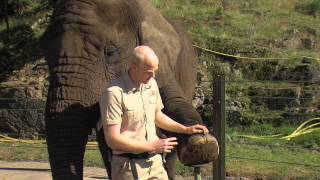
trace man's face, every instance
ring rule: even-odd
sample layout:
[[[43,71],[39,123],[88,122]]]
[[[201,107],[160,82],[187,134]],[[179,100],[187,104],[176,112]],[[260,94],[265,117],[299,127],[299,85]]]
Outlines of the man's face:
[[[136,65],[136,77],[139,83],[147,84],[151,78],[155,77],[155,72],[157,71],[158,67],[158,65],[156,64],[138,64],[140,65]]]

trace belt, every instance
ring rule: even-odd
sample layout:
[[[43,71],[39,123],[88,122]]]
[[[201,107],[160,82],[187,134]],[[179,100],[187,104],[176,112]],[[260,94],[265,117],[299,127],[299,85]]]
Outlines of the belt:
[[[136,154],[130,153],[123,153],[121,154],[114,154],[114,156],[118,156],[127,158],[132,159],[147,159],[152,157],[158,154],[154,153],[153,154],[145,153]]]
[[[133,177],[134,180],[138,180],[139,179],[138,176],[137,170],[136,166],[135,159],[148,159],[158,154],[155,153],[151,154],[150,154],[146,152],[146,153],[135,154],[131,153],[114,154],[114,156],[117,156],[127,158],[130,160],[130,164]]]

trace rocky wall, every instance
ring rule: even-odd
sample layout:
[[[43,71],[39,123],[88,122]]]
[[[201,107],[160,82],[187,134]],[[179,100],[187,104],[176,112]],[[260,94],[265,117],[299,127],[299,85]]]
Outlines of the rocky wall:
[[[0,90],[0,131],[3,133],[12,133],[23,134],[23,136],[31,136],[37,133],[43,133],[44,129],[44,118],[45,98],[34,95],[41,93],[38,91],[43,91],[41,88],[32,86],[26,86],[24,87],[2,87]]]
[[[48,83],[47,84],[48,71],[47,66],[44,60],[40,59],[32,63],[27,63],[22,69],[11,72],[5,81],[0,83],[0,133],[5,134],[9,134],[12,136],[31,138],[44,133],[44,113],[46,98]]]
[[[199,74],[199,87],[205,93],[202,95],[204,104],[199,106],[198,110],[206,121],[212,121],[212,117],[213,109],[211,105],[212,99],[212,85],[204,82],[211,82],[215,74],[225,75],[226,79],[226,112],[227,124],[230,126],[245,126],[254,124],[269,123],[276,125],[285,125],[283,124],[296,125],[314,117],[320,117],[320,68],[318,60],[305,58],[271,61],[255,61],[234,59],[234,61],[225,61],[214,56],[208,56],[204,59],[202,54],[203,63],[200,63]]]

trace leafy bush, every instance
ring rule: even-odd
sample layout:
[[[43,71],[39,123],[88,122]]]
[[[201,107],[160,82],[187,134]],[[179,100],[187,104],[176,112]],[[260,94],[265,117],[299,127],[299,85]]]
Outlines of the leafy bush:
[[[18,17],[27,15],[31,13],[32,14],[33,14],[32,11],[36,11],[40,9],[48,9],[49,5],[49,1],[47,0],[7,0],[3,1],[0,1],[0,20],[6,17],[6,16],[13,17]]]
[[[314,0],[306,2],[302,1],[299,3],[297,3],[296,8],[297,11],[302,13],[311,15],[316,16],[316,14],[320,12],[320,0]]]
[[[314,0],[310,3],[309,8],[309,10],[310,14],[316,15],[315,14],[319,12],[320,12],[320,0]]]
[[[5,1],[2,1],[0,4],[1,10],[6,12],[3,13],[7,13],[9,16],[14,15],[21,15],[25,9],[27,9],[32,3],[32,1],[30,0],[9,0]]]

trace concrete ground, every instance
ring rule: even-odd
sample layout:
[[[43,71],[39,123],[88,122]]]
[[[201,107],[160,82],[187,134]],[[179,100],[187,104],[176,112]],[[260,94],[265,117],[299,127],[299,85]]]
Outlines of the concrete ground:
[[[28,161],[20,162],[22,161],[17,162],[13,162],[3,161],[0,160],[0,180],[51,180],[51,173],[49,164],[46,162],[36,162]],[[106,180],[108,179],[104,168],[90,167],[85,167],[84,170],[84,180]],[[182,177],[180,176],[175,179],[179,180],[193,180],[193,177]]]
[[[45,162],[14,162],[0,161],[0,180],[34,180],[38,179],[45,180],[50,180],[52,179],[49,164]],[[105,169],[101,168],[91,167],[85,167],[84,170],[84,180],[98,180],[107,179]]]

